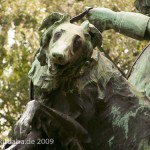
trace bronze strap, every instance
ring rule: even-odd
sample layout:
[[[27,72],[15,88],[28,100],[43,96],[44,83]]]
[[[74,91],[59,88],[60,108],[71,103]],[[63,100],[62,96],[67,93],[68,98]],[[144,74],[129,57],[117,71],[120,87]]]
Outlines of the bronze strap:
[[[88,8],[84,11],[78,15],[74,17],[70,20],[70,23],[72,23],[82,19],[87,13],[88,15],[89,10],[93,8],[90,7]]]

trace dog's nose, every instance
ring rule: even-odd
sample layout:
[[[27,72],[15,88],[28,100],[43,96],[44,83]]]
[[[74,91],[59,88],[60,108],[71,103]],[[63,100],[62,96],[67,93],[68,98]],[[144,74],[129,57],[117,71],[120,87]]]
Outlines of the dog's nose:
[[[60,53],[52,53],[52,57],[59,60],[63,59],[64,55]]]

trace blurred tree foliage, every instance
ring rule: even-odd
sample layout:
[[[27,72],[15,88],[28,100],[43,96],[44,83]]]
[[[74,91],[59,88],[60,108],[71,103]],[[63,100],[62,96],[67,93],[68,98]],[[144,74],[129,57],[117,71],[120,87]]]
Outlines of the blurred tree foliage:
[[[28,72],[30,68],[32,62],[32,58],[35,52],[39,46],[39,33],[38,29],[43,19],[50,13],[55,11],[62,12],[67,12],[73,17],[78,14],[84,10],[86,6],[97,7],[107,7],[112,9],[116,11],[136,11],[133,6],[133,0],[127,0],[123,1],[117,0],[12,0],[0,0],[0,92],[0,139],[4,139],[12,134],[14,124],[21,114],[23,110],[25,105],[29,99],[29,85]],[[131,65],[144,46],[146,45],[146,42],[140,42],[122,35],[113,31],[105,31],[103,34],[103,47],[111,57],[114,61],[123,71],[127,72],[131,66]]]

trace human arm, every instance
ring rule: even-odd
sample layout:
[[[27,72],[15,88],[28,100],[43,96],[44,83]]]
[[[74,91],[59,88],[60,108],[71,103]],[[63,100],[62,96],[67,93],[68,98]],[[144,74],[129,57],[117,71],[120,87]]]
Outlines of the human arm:
[[[144,40],[145,39],[150,39],[150,18],[147,16],[143,15],[139,13],[127,12],[115,12],[107,8],[92,8],[94,9],[90,9],[87,16],[90,22],[93,24],[102,32],[106,30],[113,29],[116,31],[133,38],[138,39]]]

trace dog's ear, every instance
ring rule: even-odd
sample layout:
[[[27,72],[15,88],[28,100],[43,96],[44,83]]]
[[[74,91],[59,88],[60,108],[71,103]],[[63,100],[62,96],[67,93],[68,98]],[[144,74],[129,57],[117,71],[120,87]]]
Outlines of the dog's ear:
[[[92,24],[88,22],[90,21],[84,21],[81,25],[84,29],[86,31],[90,34],[91,38],[91,42],[93,46],[93,48],[97,47],[100,48],[102,44],[102,37],[101,32]]]
[[[41,28],[40,26],[39,30],[47,29],[46,30],[43,34],[41,39],[39,53],[37,54],[37,58],[41,65],[42,66],[46,65],[46,56],[45,49],[48,44],[50,41],[52,35],[52,31],[59,25],[62,23],[67,22],[71,21],[70,20],[70,16],[67,14],[63,14],[55,12],[46,17],[42,23]]]
[[[63,14],[56,12],[53,13],[49,15],[43,20],[42,24],[39,29],[39,31],[40,31],[46,28],[47,29],[53,25],[55,25],[53,24],[57,22],[60,23],[58,22],[64,23],[62,22],[68,21],[69,23],[70,19],[70,16],[67,14]]]
[[[42,24],[39,29],[40,31],[46,28],[47,29],[48,28],[55,23],[55,22],[60,20],[63,16],[63,14],[55,12],[49,15],[43,20]]]

